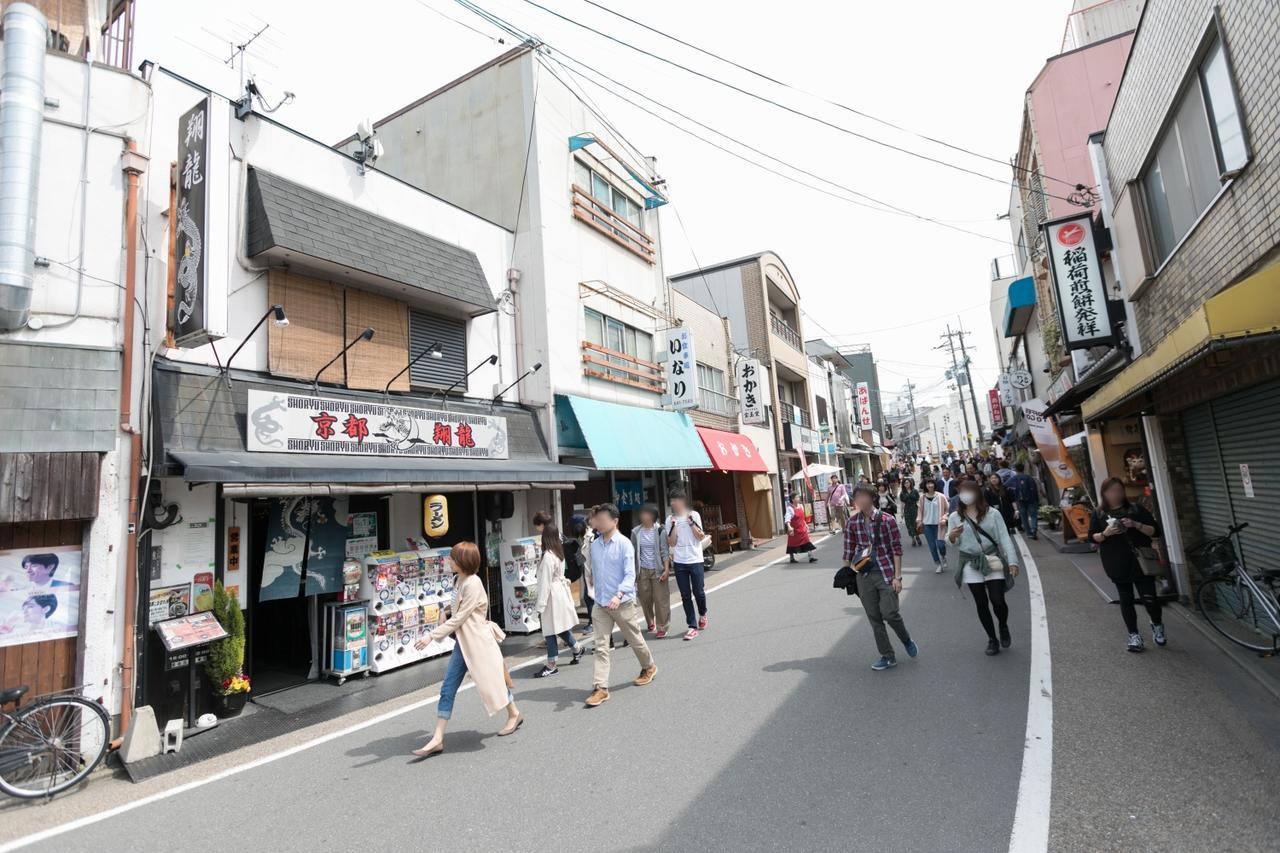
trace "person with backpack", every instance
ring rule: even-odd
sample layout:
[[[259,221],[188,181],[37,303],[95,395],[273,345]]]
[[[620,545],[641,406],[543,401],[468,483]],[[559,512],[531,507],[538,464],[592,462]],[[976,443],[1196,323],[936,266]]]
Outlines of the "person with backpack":
[[[655,504],[647,503],[639,509],[640,524],[631,530],[631,540],[636,553],[637,567],[637,595],[646,620],[648,631],[654,632],[657,639],[665,638],[669,629],[671,608],[669,585],[671,562],[669,541],[658,524],[659,510]]]
[[[950,515],[947,539],[960,551],[954,576],[957,587],[968,586],[974,598],[979,620],[988,637],[986,655],[993,656],[1011,645],[1011,636],[1008,626],[1009,609],[1005,597],[1019,572],[1018,555],[1001,515],[989,506],[978,478],[965,478],[958,487],[959,507]]]
[[[1035,479],[1027,473],[1025,463],[1017,462],[1014,467],[1015,473],[1010,482],[1010,487],[1017,502],[1019,514],[1023,531],[1033,540],[1038,539],[1038,512],[1040,504],[1040,494],[1039,487]]]

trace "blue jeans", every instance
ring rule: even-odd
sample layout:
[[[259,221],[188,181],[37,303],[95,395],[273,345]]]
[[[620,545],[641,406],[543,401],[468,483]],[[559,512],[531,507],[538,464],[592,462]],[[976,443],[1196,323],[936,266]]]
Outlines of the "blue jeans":
[[[673,563],[677,584],[681,595],[682,603],[688,626],[691,630],[697,628],[697,615],[706,615],[707,609],[704,584],[705,580],[704,563]],[[695,614],[695,600],[697,609]]]
[[[939,563],[946,557],[946,543],[944,538],[939,538],[939,525],[935,524],[924,524],[923,529],[924,534],[931,556],[935,563]]]
[[[554,663],[558,656],[558,640],[563,640],[570,649],[577,650],[577,643],[573,637],[572,632],[567,630],[557,635],[549,635],[544,638],[546,644],[548,661]]]
[[[440,719],[449,720],[452,714],[455,698],[464,678],[468,671],[466,663],[460,648],[455,646],[450,656],[446,672],[441,687],[437,708],[437,715]],[[513,702],[513,696],[509,689],[508,694],[508,700]]]
[[[1038,502],[1020,500],[1018,504],[1024,532],[1033,536],[1037,534],[1038,522]]]

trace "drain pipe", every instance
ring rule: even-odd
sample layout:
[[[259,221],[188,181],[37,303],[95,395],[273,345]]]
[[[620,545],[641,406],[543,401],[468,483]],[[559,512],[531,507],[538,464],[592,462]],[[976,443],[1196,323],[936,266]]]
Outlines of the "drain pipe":
[[[44,103],[44,68],[48,26],[45,16],[33,6],[25,3],[15,3],[5,8],[3,16],[4,50],[3,75],[0,79],[0,249],[0,332],[16,331],[26,325],[29,316],[34,284],[34,237]]]

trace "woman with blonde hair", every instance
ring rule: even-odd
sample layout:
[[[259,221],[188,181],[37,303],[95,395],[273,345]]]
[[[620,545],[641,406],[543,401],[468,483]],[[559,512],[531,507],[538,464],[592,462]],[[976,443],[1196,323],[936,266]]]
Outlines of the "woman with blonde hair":
[[[442,752],[444,734],[453,710],[456,695],[465,675],[470,672],[487,713],[491,715],[504,708],[507,713],[507,724],[498,734],[503,737],[512,734],[522,725],[523,720],[508,686],[505,665],[499,644],[505,637],[504,632],[487,618],[489,603],[487,594],[478,574],[481,564],[480,551],[474,542],[464,541],[453,546],[449,561],[459,578],[454,587],[452,615],[432,632],[429,639],[438,641],[453,635],[458,645],[451,654],[438,701],[436,726],[431,740],[412,754],[425,758]],[[425,647],[428,639],[419,640],[419,646]]]

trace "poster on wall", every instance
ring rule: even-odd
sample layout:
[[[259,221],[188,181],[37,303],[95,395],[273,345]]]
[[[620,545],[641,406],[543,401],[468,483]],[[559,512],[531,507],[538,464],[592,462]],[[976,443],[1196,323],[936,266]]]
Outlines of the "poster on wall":
[[[262,581],[259,596],[260,602],[338,591],[342,584],[342,566],[345,559],[348,535],[346,506],[339,506],[340,499],[298,497],[272,500],[267,532],[267,549],[264,557]],[[304,569],[307,577],[305,594],[300,589]]]
[[[80,600],[81,550],[77,547],[41,547],[0,551],[0,647],[77,636]]]
[[[213,595],[214,576],[212,572],[202,572],[196,574],[193,579],[191,590],[193,612],[200,612],[212,610],[214,602]]]
[[[249,388],[246,450],[256,452],[273,452],[400,456],[422,456],[435,458],[508,459],[507,424],[505,417],[386,405],[364,401],[280,393]]]
[[[686,327],[678,327],[667,330],[667,348],[664,366],[667,380],[667,393],[670,405],[677,410],[694,408],[698,406],[698,382],[692,332]]]
[[[185,615],[191,612],[191,584],[186,584],[175,585],[150,588],[148,600],[148,623],[152,625],[158,622]]]
[[[1055,422],[1044,415],[1044,403],[1037,397],[1022,403],[1025,418],[1033,438],[1045,464],[1058,486],[1062,490],[1083,484],[1083,480],[1073,464],[1065,447],[1062,442]]]

